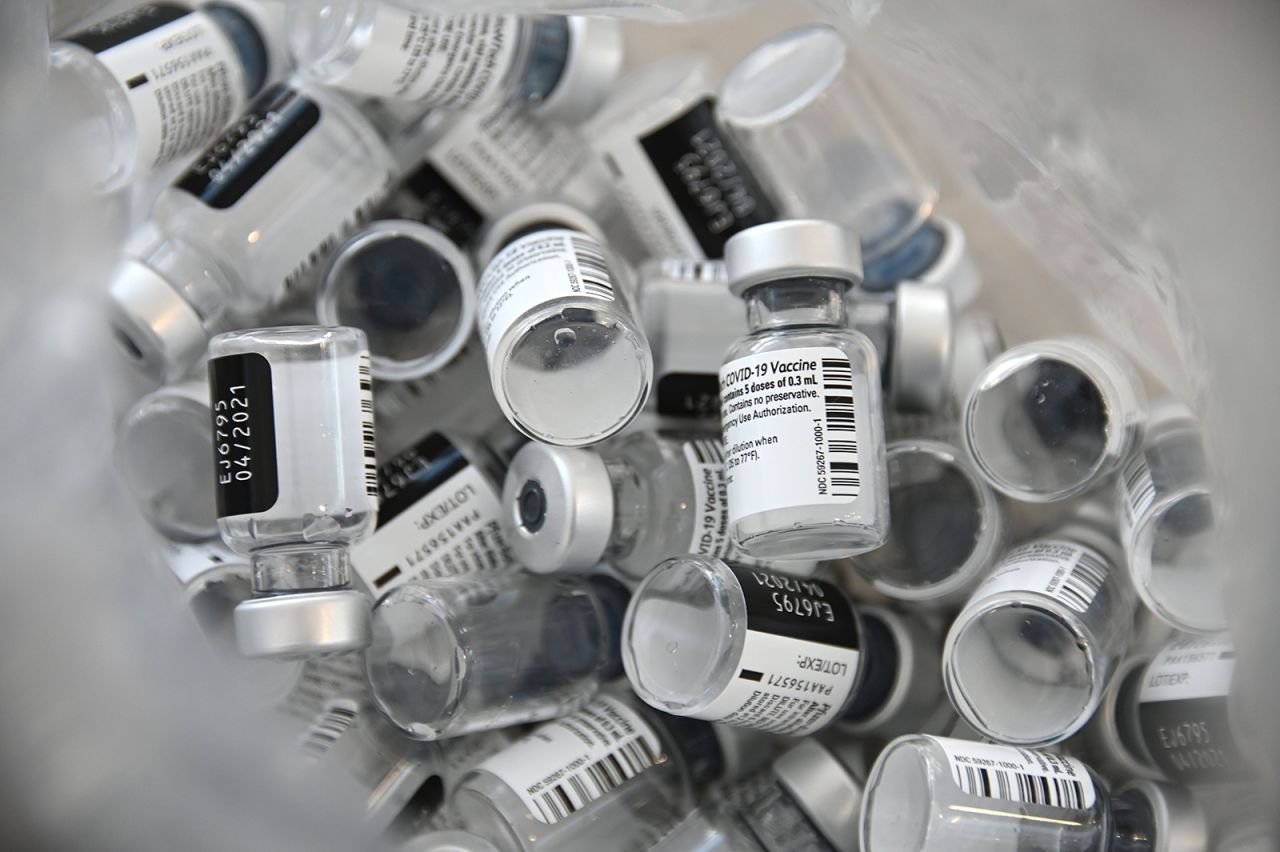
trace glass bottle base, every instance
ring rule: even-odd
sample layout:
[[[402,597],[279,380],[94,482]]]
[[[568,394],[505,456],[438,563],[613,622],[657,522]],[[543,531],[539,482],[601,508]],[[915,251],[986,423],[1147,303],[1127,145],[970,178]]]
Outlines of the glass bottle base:
[[[762,559],[785,559],[824,560],[841,558],[865,553],[883,545],[887,537],[887,530],[875,528],[864,524],[835,521],[801,521],[785,522],[788,515],[794,516],[795,509],[760,513],[742,520],[734,525],[733,534],[735,540],[748,555]]]

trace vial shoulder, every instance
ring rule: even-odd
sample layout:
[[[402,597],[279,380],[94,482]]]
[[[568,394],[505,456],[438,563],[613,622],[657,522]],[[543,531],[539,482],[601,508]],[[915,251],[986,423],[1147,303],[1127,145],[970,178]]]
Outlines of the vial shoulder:
[[[834,348],[842,351],[849,359],[855,369],[871,374],[878,374],[879,366],[877,353],[874,345],[867,336],[853,329],[822,327],[794,327],[760,330],[747,335],[730,346],[725,355],[725,363],[742,358],[769,353],[814,348]]]

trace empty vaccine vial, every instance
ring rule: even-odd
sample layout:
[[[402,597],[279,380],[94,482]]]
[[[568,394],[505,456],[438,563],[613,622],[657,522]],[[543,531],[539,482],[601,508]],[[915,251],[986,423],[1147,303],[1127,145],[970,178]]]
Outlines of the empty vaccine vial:
[[[1142,446],[1126,462],[1117,481],[1121,510],[1121,536],[1133,584],[1144,604],[1163,621],[1180,630],[1199,633],[1221,630],[1227,627],[1220,554],[1207,459],[1202,434],[1190,410],[1169,400],[1153,406]]]
[[[652,380],[652,356],[634,309],[628,269],[592,234],[597,230],[587,217],[562,204],[541,204],[523,208],[491,225],[481,257],[494,250],[479,283],[477,323],[486,352],[494,395],[510,422],[535,441],[562,446],[581,446],[598,442],[626,427],[646,403]]]
[[[373,613],[373,643],[365,656],[369,679],[376,704],[397,727],[416,739],[433,740],[489,729],[544,720],[577,710],[590,699],[602,683],[620,674],[618,637],[628,594],[619,582],[606,578],[543,577],[513,573],[505,577],[438,580],[403,585],[383,598]]]
[[[375,532],[351,548],[351,560],[356,573],[375,600],[408,582],[481,574],[503,573],[513,568],[512,553],[500,523],[501,465],[495,453],[481,441],[431,432],[378,466],[379,507]]]
[[[75,162],[101,191],[113,191],[150,170],[193,153],[213,140],[282,67],[279,21],[269,2],[202,3],[198,8],[184,3],[160,2],[143,4],[52,43],[50,55],[50,100],[57,129],[75,144]]]
[[[225,333],[210,344],[209,378],[213,425],[213,451],[219,531],[228,547],[251,558],[255,596],[235,609],[237,644],[246,656],[290,656],[351,651],[369,644],[369,600],[350,586],[349,547],[372,531],[377,507],[372,391],[364,334],[355,329],[296,326]]]
[[[194,543],[216,539],[218,535],[213,476],[208,463],[208,448],[212,442],[210,409],[207,383],[192,381],[161,388],[140,399],[125,416],[117,429],[114,455],[116,469],[145,517],[155,529],[172,541]]]
[[[954,316],[949,294],[945,290],[904,281],[890,291],[890,297],[883,300],[866,300],[855,292],[851,294],[851,324],[875,343],[880,356],[881,374],[887,405],[895,411],[929,413],[941,411],[949,399],[954,343]]]
[[[1004,542],[1005,524],[1002,507],[992,489],[983,481],[962,451],[947,443],[926,439],[890,441],[886,452],[890,510],[893,520],[886,543],[880,548],[851,558],[853,566],[880,592],[891,598],[938,609],[961,605],[992,566]]]
[[[1206,819],[1198,803],[1185,788],[1148,781],[1138,781],[1111,793],[1093,771],[1074,758],[1016,747],[929,736],[904,736],[890,743],[875,762],[866,785],[859,831],[862,852],[1007,852],[1033,849],[1051,852],[1117,852],[1124,849],[1157,852],[1191,852],[1209,848]]]
[[[360,328],[369,340],[372,373],[375,379],[400,381],[419,378],[437,371],[457,356],[475,328],[475,275],[470,259],[445,234],[419,223],[405,220],[382,220],[360,229],[335,251],[325,270],[316,303],[318,319],[324,324]]]
[[[653,852],[820,852],[857,852],[857,822],[862,792],[862,781],[830,750],[813,739],[803,740],[778,758],[771,767],[720,791],[708,802],[690,814],[653,848]]]
[[[1084,337],[1031,342],[1013,347],[992,362],[971,388],[963,413],[964,441],[979,470],[998,491],[1021,501],[1050,502],[1081,494],[1118,468],[1141,438],[1146,405],[1142,383],[1128,360],[1105,344]]]
[[[731,535],[747,553],[758,558],[824,559],[853,555],[879,547],[888,535],[889,513],[878,358],[873,344],[863,334],[847,327],[845,293],[861,278],[857,237],[841,225],[813,220],[795,220],[756,226],[730,239],[725,252],[731,290],[746,301],[749,333],[731,347],[719,372]]]
[[[292,82],[268,87],[214,144],[197,157],[187,171],[158,196],[150,218],[157,234],[146,250],[126,260],[110,289],[113,328],[125,351],[148,371],[173,379],[183,376],[206,350],[210,335],[227,329],[233,318],[253,315],[303,289],[317,262],[363,219],[385,193],[396,168],[384,143],[362,115],[338,96]]]
[[[651,258],[721,259],[726,241],[740,230],[778,218],[773,204],[730,138],[720,130],[715,113],[716,74],[709,58],[685,54],[655,62],[629,76],[584,129],[586,139],[604,162],[623,214]]]
[[[574,122],[592,114],[608,94],[622,65],[623,49],[620,25],[611,19],[557,16],[435,15],[429,4],[370,0],[292,0],[287,8],[291,51],[301,73],[323,84],[369,96],[417,101],[435,108],[462,109],[501,101],[518,103],[547,117]]]
[[[694,792],[710,782],[732,777],[733,753],[745,747],[762,751],[760,742],[751,744],[722,727],[652,711],[624,690],[607,690],[572,714],[542,725],[504,751],[480,763],[456,788],[449,802],[465,830],[480,835],[505,852],[542,850],[649,849],[692,808]]]
[[[828,219],[852,227],[860,237],[864,262],[876,269],[872,263],[907,242],[929,219],[937,200],[936,184],[926,176],[890,122],[868,70],[856,61],[848,43],[833,27],[820,25],[798,28],[771,38],[742,60],[725,79],[718,102],[718,118],[741,147],[785,215]],[[891,287],[896,281],[874,281],[875,287]]]
[[[841,720],[856,724],[874,718],[890,698],[896,682],[904,685],[921,679],[899,675],[899,666],[911,656],[897,648],[898,638],[879,612],[863,616],[837,587],[824,581],[798,578],[763,569],[733,567],[718,559],[688,556],[665,560],[640,584],[627,611],[622,634],[623,664],[634,691],[649,705],[668,713],[785,735],[805,736]]]
[[[969,724],[991,739],[1016,745],[1043,746],[1062,741],[1081,728],[1095,711],[1134,634],[1134,600],[1123,571],[1120,549],[1114,540],[1109,506],[1088,503],[1074,517],[1051,534],[1010,550],[977,588],[951,626],[944,645],[943,677],[953,705]]]

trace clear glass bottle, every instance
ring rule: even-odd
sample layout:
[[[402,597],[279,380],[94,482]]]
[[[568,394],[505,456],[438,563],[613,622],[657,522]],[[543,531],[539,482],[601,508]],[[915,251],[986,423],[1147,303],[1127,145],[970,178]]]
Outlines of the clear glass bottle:
[[[191,167],[157,198],[150,220],[158,235],[146,252],[125,261],[111,288],[112,325],[126,353],[151,372],[173,379],[182,377],[205,351],[211,334],[225,330],[235,317],[250,316],[302,289],[316,263],[363,219],[386,192],[396,167],[384,143],[359,112],[339,97],[307,85],[292,82],[267,88],[213,145],[195,159]]]
[[[610,91],[623,62],[622,30],[615,20],[598,17],[479,15],[441,15],[429,5],[379,0],[291,0],[288,9],[290,47],[300,72],[325,85],[376,97],[419,101],[436,108],[461,109],[503,100],[535,109],[542,115],[568,121],[580,120],[593,113]]]
[[[729,137],[721,131],[716,120],[715,88],[718,75],[708,57],[684,54],[652,63],[626,78],[606,104],[584,128],[584,134],[605,165],[622,212],[651,258],[721,258],[727,240],[742,229],[777,219],[776,208]]]
[[[729,776],[724,748],[736,746],[721,727],[659,713],[646,707],[624,690],[609,690],[571,715],[545,724],[503,752],[483,762],[461,782],[449,801],[466,831],[480,835],[505,852],[616,850],[644,850],[650,848],[692,807],[694,792],[706,784]]]
[[[880,711],[892,706],[931,713],[940,699],[935,673],[917,663],[930,654],[918,631],[892,626],[897,617],[884,610],[865,612],[855,608],[840,588],[821,580],[802,579],[763,569],[732,567],[719,559],[687,556],[661,562],[636,590],[623,622],[622,655],[624,668],[636,694],[653,707],[674,714],[790,736],[807,735],[839,721],[871,729],[884,727],[895,721]]]
[[[863,259],[868,265],[907,242],[929,220],[937,200],[937,185],[927,177],[889,120],[869,70],[855,60],[848,42],[833,27],[813,24],[769,38],[745,58],[724,78],[716,113],[787,216],[829,219],[852,227],[861,239]]]
[[[213,140],[280,69],[280,28],[268,3],[212,2],[195,7],[180,3],[158,2],[139,5],[88,28],[54,41],[50,46],[49,101],[57,137],[73,143],[74,165],[102,192],[117,190],[148,171],[191,154]]]
[[[963,422],[965,444],[980,471],[999,492],[1028,503],[1057,501],[1083,493],[1118,468],[1141,438],[1147,400],[1140,380],[1130,363],[1106,344],[1087,338],[1067,338],[1032,342],[1013,347],[994,360],[975,383],[966,401]]]
[[[954,343],[954,316],[949,294],[946,290],[912,282],[901,282],[889,292],[889,299],[867,300],[855,292],[851,293],[851,325],[875,343],[881,362],[881,376],[888,406],[898,412],[939,413],[949,400]]]
[[[1121,535],[1132,582],[1142,602],[1167,624],[1187,632],[1210,632],[1227,628],[1222,571],[1219,562],[1221,553],[1203,437],[1190,410],[1167,399],[1153,406],[1142,446],[1128,459],[1116,480],[1121,510]]]
[[[210,343],[209,377],[214,436],[213,449],[219,532],[230,549],[251,557],[255,597],[237,607],[235,618],[238,645],[245,656],[284,656],[345,652],[366,646],[370,638],[369,600],[350,586],[349,547],[372,531],[377,507],[372,390],[364,334],[356,329],[293,326],[224,333]]]
[[[1093,771],[1073,758],[1015,747],[927,736],[904,736],[890,743],[879,756],[867,781],[859,830],[862,852],[1011,852],[1034,849],[1049,852],[1198,852],[1209,847],[1205,817],[1195,799],[1184,788],[1147,781],[1134,782],[1113,794]]]
[[[720,379],[731,535],[747,553],[758,558],[822,559],[853,555],[881,546],[890,527],[879,365],[874,345],[861,333],[848,328],[844,293],[861,278],[856,235],[839,225],[813,220],[794,220],[755,226],[730,239],[725,251],[731,290],[746,300],[749,333],[726,352]]]
[[[995,741],[1033,747],[1058,743],[1080,729],[1095,711],[1134,634],[1135,601],[1123,572],[1122,554],[1114,538],[1114,515],[1110,506],[1092,502],[1052,533],[1012,549],[974,592],[953,623],[944,644],[943,677],[954,707],[972,726]]]
[[[965,454],[950,444],[927,439],[891,441],[886,450],[890,509],[893,520],[885,546],[851,558],[852,565],[881,593],[891,598],[933,608],[948,608],[961,605],[992,565],[1004,542],[1005,525],[1003,509],[991,488],[979,477]]]
[[[511,548],[500,524],[502,465],[495,453],[481,441],[432,431],[378,466],[379,507],[377,528],[372,535],[351,547],[351,562],[358,578],[376,600],[406,583],[470,575],[501,574],[515,569]]]
[[[155,529],[172,541],[195,543],[216,539],[218,535],[217,518],[214,502],[214,481],[207,454],[212,441],[211,418],[207,383],[193,381],[161,388],[140,399],[124,417],[117,428],[114,453],[115,467],[145,517]]]
[[[470,259],[444,234],[423,224],[405,220],[380,220],[357,231],[333,253],[325,269],[315,305],[319,321],[327,325],[343,325],[362,329],[370,342],[372,375],[377,379],[403,381],[434,373],[455,358],[473,332],[475,320],[475,273]]]
[[[479,254],[491,257],[481,277],[478,294],[478,328],[486,350],[494,395],[510,422],[534,440],[561,446],[582,446],[598,442],[622,430],[645,405],[652,381],[652,358],[644,332],[636,318],[629,270],[594,234],[599,232],[582,214],[557,203],[526,206],[493,224]]]
[[[805,739],[777,759],[772,767],[717,793],[714,799],[696,809],[654,847],[652,852],[857,852],[857,822],[863,784],[833,753],[813,739]]]
[[[618,638],[628,594],[622,585],[608,578],[539,577],[520,573],[498,578],[458,578],[406,584],[386,595],[374,611],[372,644],[365,659],[375,702],[394,725],[416,739],[433,740],[489,729],[544,720],[575,711],[587,702],[601,684],[620,673]]]

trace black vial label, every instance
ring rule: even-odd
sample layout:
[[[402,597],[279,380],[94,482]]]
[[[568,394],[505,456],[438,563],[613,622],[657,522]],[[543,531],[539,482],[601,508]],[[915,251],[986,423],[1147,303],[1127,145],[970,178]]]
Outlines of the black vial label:
[[[857,650],[860,646],[858,625],[850,601],[835,585],[824,581],[800,578],[761,569],[736,567],[731,567],[743,590],[746,602],[747,630]]]
[[[280,83],[265,90],[227,131],[196,158],[191,166],[175,183],[175,187],[194,195],[211,208],[226,209],[235,204],[320,121],[320,108],[315,102],[291,88]]]
[[[671,373],[659,378],[656,388],[658,412],[666,416],[693,418],[717,418],[720,413],[719,380],[716,374],[684,373]]]
[[[214,358],[208,364],[213,425],[213,453],[215,469],[217,517],[262,513],[270,509],[278,499],[278,478],[271,365],[265,357],[256,352]]]
[[[423,223],[443,233],[459,246],[469,245],[484,223],[484,217],[431,162],[425,161],[405,179],[403,186],[417,201],[421,206],[420,218]]]
[[[469,462],[459,449],[444,436],[438,433],[432,433],[380,466],[378,472],[378,488],[380,500],[378,526],[381,527],[442,485],[449,479],[466,468]],[[442,504],[440,511],[446,511],[451,507]]]
[[[741,230],[777,219],[776,209],[730,139],[721,132],[714,119],[714,101],[709,97],[669,123],[641,139],[642,146],[707,257],[717,259],[723,257],[726,240]]]
[[[1237,781],[1247,776],[1246,765],[1236,744],[1229,718],[1226,696],[1206,697],[1141,703],[1137,711],[1143,739],[1153,762],[1172,781],[1188,785]]]
[[[62,40],[77,44],[95,53],[101,53],[144,34],[173,22],[191,13],[191,7],[173,3],[155,3],[140,6],[112,17],[96,25],[67,37]]]

